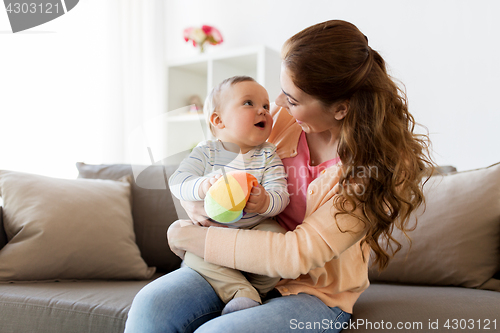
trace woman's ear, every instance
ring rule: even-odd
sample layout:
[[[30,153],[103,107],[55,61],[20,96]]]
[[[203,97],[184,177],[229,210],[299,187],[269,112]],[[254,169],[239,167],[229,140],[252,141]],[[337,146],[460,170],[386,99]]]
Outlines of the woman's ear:
[[[349,108],[349,102],[347,99],[346,101],[340,102],[333,105],[334,116],[336,120],[340,121],[340,120],[344,119],[348,112]]]
[[[222,121],[221,117],[215,111],[210,117],[210,121],[215,128],[221,129],[225,127],[225,126]]]

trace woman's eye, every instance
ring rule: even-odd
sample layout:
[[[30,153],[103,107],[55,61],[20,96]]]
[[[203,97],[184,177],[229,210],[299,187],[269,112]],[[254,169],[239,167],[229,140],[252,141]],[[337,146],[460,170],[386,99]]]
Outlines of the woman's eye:
[[[298,105],[292,102],[287,98],[287,100],[288,104],[292,106],[295,106]]]

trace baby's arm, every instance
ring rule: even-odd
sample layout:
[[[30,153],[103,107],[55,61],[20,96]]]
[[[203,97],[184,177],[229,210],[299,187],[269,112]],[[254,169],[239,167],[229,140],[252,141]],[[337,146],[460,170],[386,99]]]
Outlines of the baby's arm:
[[[204,177],[205,172],[205,168],[207,164],[207,156],[204,154],[205,146],[201,145],[195,147],[188,157],[182,161],[177,170],[173,173],[168,182],[171,191],[174,196],[181,200],[188,201],[198,201],[203,200],[206,193],[211,185],[210,180],[211,177]]]
[[[263,216],[269,216],[269,217],[277,215],[285,209],[289,202],[289,196],[287,188],[286,172],[281,160],[274,150],[272,155],[266,160],[266,165],[261,184],[253,188],[245,209],[246,213],[256,212]]]

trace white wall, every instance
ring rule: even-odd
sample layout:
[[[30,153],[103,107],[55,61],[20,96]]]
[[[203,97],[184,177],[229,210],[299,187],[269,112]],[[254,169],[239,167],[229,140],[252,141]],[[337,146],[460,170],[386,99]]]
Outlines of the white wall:
[[[185,27],[206,23],[219,27],[225,39],[224,45],[209,48],[208,52],[215,52],[247,45],[264,44],[278,51],[286,39],[307,26],[326,20],[336,18],[353,22],[369,37],[371,46],[381,52],[391,67],[391,73],[406,84],[411,110],[418,121],[428,127],[435,150],[435,158],[438,163],[455,165],[461,170],[484,166],[500,161],[500,133],[497,129],[500,119],[496,99],[500,85],[500,47],[499,43],[500,23],[495,17],[500,11],[500,1],[431,0],[408,1],[392,0],[361,0],[357,1],[317,0],[240,1],[224,0],[165,0],[166,58],[174,58],[196,54],[197,50],[183,41],[182,32]],[[124,140],[129,130],[123,114],[125,99],[119,99],[120,91],[117,86],[123,79],[123,72],[117,60],[118,56],[126,57],[128,53],[112,45],[120,43],[119,30],[116,20],[124,5],[122,0],[84,0],[64,16],[23,33],[11,34],[6,11],[0,10],[0,137],[0,168],[71,178],[76,177],[75,162],[102,163],[125,162]],[[146,100],[163,98],[153,90]],[[144,53],[153,52],[150,43],[143,43]],[[148,74],[143,79],[153,84]]]
[[[417,1],[379,0],[340,1],[336,0],[289,0],[269,1],[265,0],[243,1],[219,0],[168,0],[166,9],[167,58],[176,58],[196,54],[197,50],[183,40],[182,32],[185,27],[209,24],[220,29],[225,40],[223,44],[210,48],[207,52],[217,52],[246,45],[264,44],[278,51],[286,39],[307,26],[330,19],[342,19],[354,23],[368,37],[371,47],[379,51],[388,63],[392,75],[403,82],[407,89],[410,109],[417,121],[428,128],[434,148],[434,158],[439,165],[455,165],[460,171],[489,165],[500,161],[500,108],[497,103],[500,87],[500,21],[497,16],[500,11],[500,2],[493,0],[476,1],[470,0],[421,0]]]

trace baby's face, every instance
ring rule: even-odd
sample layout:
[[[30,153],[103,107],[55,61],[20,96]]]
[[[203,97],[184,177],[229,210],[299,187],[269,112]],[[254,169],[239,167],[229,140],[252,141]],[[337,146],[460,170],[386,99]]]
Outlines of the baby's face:
[[[269,136],[271,132],[273,120],[269,112],[269,99],[268,94],[264,87],[257,83],[252,81],[246,81],[234,84],[224,90],[220,96],[221,106],[219,111],[222,125],[218,127],[217,136],[220,140],[237,144],[243,153],[265,142]]]

